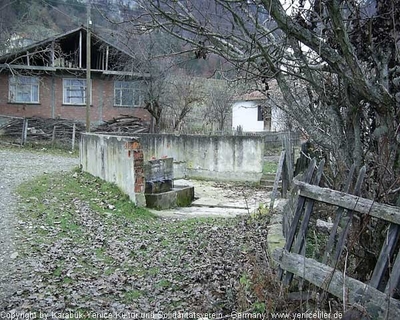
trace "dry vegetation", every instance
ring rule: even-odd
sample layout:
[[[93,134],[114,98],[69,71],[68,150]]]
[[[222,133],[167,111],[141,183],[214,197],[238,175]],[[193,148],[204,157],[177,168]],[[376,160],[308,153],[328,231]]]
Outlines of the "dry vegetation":
[[[79,311],[85,313],[90,319],[90,312],[218,312],[224,317],[232,312],[247,312],[266,313],[265,318],[269,318],[270,312],[304,311],[317,306],[311,301],[303,303],[289,302],[286,292],[275,278],[266,253],[266,238],[268,214],[262,213],[235,219],[192,219],[182,220],[156,218],[146,210],[136,208],[112,185],[86,174],[77,171],[55,175],[46,175],[34,181],[26,183],[19,188],[22,200],[19,212],[19,227],[20,263],[29,266],[23,274],[17,270],[14,277],[21,280],[21,288],[4,304],[0,310],[24,312]]]

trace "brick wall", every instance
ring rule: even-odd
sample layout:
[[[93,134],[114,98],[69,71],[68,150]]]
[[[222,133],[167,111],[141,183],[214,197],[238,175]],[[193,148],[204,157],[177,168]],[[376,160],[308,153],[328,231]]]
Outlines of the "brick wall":
[[[85,106],[63,105],[63,75],[40,75],[39,104],[17,104],[8,102],[8,94],[9,86],[8,82],[9,74],[0,74],[0,114],[13,116],[26,117],[38,116],[46,118],[57,117],[85,121],[86,117],[86,110]],[[142,108],[122,108],[114,107],[114,83],[112,78],[100,78],[94,75],[92,81],[92,105],[90,109],[90,117],[92,122],[99,122],[111,119],[122,114],[127,114],[136,116],[146,121],[151,121],[151,116],[147,111]],[[84,75],[80,78],[85,79]]]

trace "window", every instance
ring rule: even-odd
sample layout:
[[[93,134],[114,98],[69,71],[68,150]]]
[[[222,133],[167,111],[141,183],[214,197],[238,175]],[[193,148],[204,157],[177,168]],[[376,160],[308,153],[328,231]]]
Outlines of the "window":
[[[263,107],[260,105],[257,106],[258,110],[257,121],[262,121],[264,120]]]
[[[143,91],[141,83],[138,81],[115,81],[114,86],[114,105],[120,107],[138,107],[142,105],[143,99]]]
[[[39,103],[39,81],[37,77],[23,76],[11,76],[9,79],[9,101],[16,103]]]
[[[258,110],[257,121],[264,121],[271,118],[271,107],[270,107],[263,105],[259,105],[257,106]]]
[[[86,103],[86,80],[84,79],[63,79],[63,103],[65,104],[78,105],[85,105]]]

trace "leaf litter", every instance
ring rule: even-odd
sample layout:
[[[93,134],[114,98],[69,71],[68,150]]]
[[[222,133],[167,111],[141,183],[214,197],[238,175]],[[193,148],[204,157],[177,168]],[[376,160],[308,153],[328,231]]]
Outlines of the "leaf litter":
[[[22,289],[16,292],[0,307],[0,311],[29,312],[74,312],[78,311],[97,312],[215,312],[226,314],[236,311],[253,311],[265,304],[264,298],[269,288],[262,287],[263,294],[254,293],[249,288],[250,279],[246,283],[246,275],[263,272],[270,269],[265,248],[268,217],[264,215],[232,218],[172,219],[157,218],[145,211],[125,204],[124,197],[114,186],[103,187],[103,182],[87,174],[75,172],[64,174],[49,175],[24,185],[20,188],[24,198],[19,209],[18,239],[19,254],[14,258],[28,267],[23,270],[15,270],[14,278],[20,281]]]

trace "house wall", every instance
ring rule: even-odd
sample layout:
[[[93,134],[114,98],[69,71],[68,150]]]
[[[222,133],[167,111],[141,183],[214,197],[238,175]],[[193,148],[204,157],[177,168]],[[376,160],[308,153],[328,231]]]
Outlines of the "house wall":
[[[264,121],[258,121],[258,108],[259,102],[255,101],[238,101],[233,104],[232,111],[232,129],[237,130],[238,125],[242,126],[244,132],[259,132],[264,131]],[[286,130],[284,113],[280,109],[275,106],[271,106],[271,131],[281,131]]]
[[[232,111],[232,129],[236,130],[238,126],[241,126],[244,132],[257,132],[264,131],[264,121],[257,121],[258,117],[258,106],[257,108],[258,103],[253,101],[238,101],[233,104]]]
[[[85,121],[86,117],[86,110],[85,106],[63,105],[63,79],[69,76],[56,75],[40,76],[39,100],[39,104],[20,104],[8,102],[9,78],[9,74],[0,74],[0,114],[12,116],[27,117],[37,116],[47,118],[56,118],[56,117],[76,120],[81,121]],[[112,78],[97,78],[94,76],[92,80],[92,105],[90,109],[90,118],[93,123],[99,123],[103,121],[111,119],[120,115],[125,114],[136,116],[146,121],[151,121],[151,116],[147,111],[142,108],[122,108],[114,107],[114,82]]]

